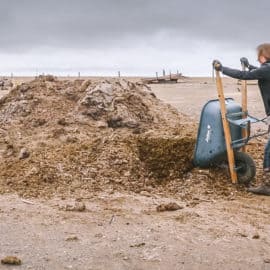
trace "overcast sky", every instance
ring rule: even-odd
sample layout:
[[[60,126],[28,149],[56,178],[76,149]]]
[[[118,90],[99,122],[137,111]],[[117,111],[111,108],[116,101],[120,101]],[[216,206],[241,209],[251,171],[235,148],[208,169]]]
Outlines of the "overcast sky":
[[[220,59],[224,65],[240,68],[239,57],[246,56],[256,65],[256,46],[261,43],[270,42],[269,29],[269,20],[270,0],[228,0],[224,1],[202,0],[104,0],[0,0],[0,74],[31,75],[38,73],[52,73],[58,75],[76,75],[79,71],[83,75],[115,75],[119,69],[123,75],[154,75],[156,71],[162,72],[163,68],[174,73],[177,69],[185,75],[204,76],[211,76],[211,63],[213,59]]]

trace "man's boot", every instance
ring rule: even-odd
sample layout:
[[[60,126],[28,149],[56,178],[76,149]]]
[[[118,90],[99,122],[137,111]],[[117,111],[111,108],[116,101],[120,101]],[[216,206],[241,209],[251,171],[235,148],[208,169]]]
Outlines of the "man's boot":
[[[262,195],[270,196],[270,186],[268,185],[262,184],[261,186],[248,188],[247,191],[255,194]]]
[[[270,168],[268,167],[266,168],[264,168],[264,173],[262,177],[262,184],[260,186],[256,187],[251,187],[247,189],[247,191],[255,194],[262,195],[270,196]]]

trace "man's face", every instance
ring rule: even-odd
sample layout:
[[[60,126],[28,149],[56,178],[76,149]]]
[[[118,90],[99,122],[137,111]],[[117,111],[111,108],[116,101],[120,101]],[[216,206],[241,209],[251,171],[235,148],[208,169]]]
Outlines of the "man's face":
[[[267,60],[263,55],[260,55],[258,58],[258,60],[260,63],[261,64],[265,63]]]

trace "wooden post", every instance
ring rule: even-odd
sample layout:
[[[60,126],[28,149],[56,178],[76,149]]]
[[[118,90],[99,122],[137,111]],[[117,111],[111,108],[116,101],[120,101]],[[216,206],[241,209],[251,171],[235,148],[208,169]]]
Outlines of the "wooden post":
[[[231,144],[232,142],[230,130],[230,127],[226,117],[226,113],[227,113],[223,88],[222,80],[221,79],[220,72],[216,70],[216,82],[221,111],[221,115],[223,126],[225,138],[226,147],[227,151],[227,155],[231,179],[233,183],[237,183],[237,175],[235,169],[235,163],[234,152]]]
[[[242,104],[242,112],[246,113],[247,111],[247,81],[245,80],[241,80],[241,88]],[[245,138],[247,135],[247,129],[242,129],[242,136]],[[246,152],[246,146],[245,144],[242,148],[242,151],[245,152]],[[242,64],[242,70],[245,71],[245,66],[246,65]],[[244,113],[243,118],[245,118],[248,116],[245,114]]]

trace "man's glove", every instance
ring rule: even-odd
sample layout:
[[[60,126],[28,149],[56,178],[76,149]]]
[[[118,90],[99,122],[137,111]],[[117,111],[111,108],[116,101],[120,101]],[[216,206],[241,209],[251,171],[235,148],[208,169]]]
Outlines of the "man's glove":
[[[218,60],[213,60],[212,64],[214,69],[217,71],[222,71],[222,65],[220,61]]]
[[[243,58],[240,58],[241,65],[247,68],[249,68],[249,62],[247,58],[245,57],[241,57]]]

